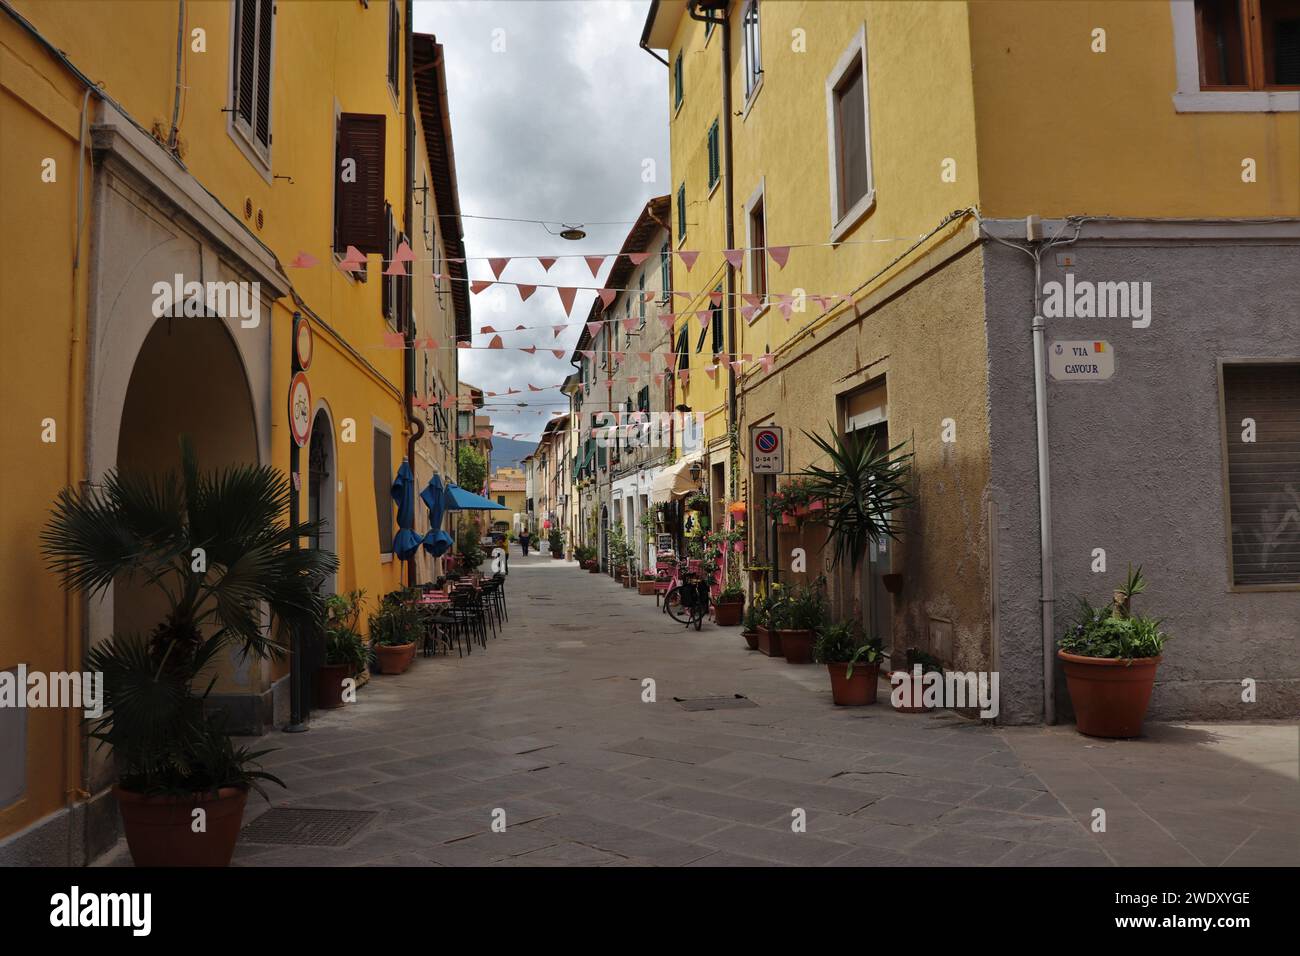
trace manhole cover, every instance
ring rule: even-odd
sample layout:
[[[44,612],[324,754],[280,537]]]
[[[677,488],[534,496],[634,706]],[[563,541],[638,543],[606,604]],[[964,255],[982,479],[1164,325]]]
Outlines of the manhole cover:
[[[303,846],[344,846],[378,813],[370,811],[291,808],[272,808],[243,829],[242,837],[246,842],[266,844],[281,844]]]
[[[730,697],[673,698],[685,711],[706,711],[758,707],[756,703],[740,694],[736,694]]]

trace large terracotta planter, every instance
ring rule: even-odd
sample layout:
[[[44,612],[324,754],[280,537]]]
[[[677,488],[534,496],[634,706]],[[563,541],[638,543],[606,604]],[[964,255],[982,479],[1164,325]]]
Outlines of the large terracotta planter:
[[[846,676],[848,663],[827,663],[831,684],[833,703],[839,706],[861,706],[874,704],[877,699],[879,664],[855,664],[851,676]]]
[[[732,602],[714,604],[715,623],[720,626],[736,626],[740,624],[743,614],[744,604],[743,600]]]
[[[376,645],[375,652],[379,663],[380,673],[387,675],[403,673],[414,658],[415,643],[411,642],[403,645]]]
[[[321,665],[316,672],[316,707],[323,709],[336,709],[344,706],[343,693],[343,681],[353,676],[351,665]]]
[[[148,796],[114,787],[130,853],[136,866],[161,867],[191,866],[228,867],[238,838],[247,797],[246,787],[225,787],[214,793],[210,792],[185,796]],[[193,832],[194,809],[203,809],[205,816],[205,832]]]
[[[761,626],[757,629],[758,650],[766,656],[775,657],[783,657],[783,651],[781,641],[781,632]]]
[[[655,580],[639,580],[637,584],[639,596],[654,596]]]
[[[812,663],[812,654],[814,639],[814,633],[810,630],[800,629],[780,630],[780,641],[783,653],[788,663],[793,664],[807,664]]]
[[[1157,667],[1162,658],[1120,659],[1093,658],[1058,651],[1058,656],[1063,663],[1069,693],[1076,717],[1077,730],[1085,735],[1107,738],[1130,738],[1139,736],[1152,693]]]
[[[889,679],[891,692],[891,705],[893,701],[893,691],[898,687],[903,686],[897,678],[901,674],[901,681],[910,681],[912,685],[912,706],[893,705],[896,711],[902,713],[923,713],[934,709],[920,705],[924,688],[923,680],[924,674],[919,677],[909,672],[889,672],[887,675]]]
[[[759,635],[757,630],[751,631],[742,631],[742,636],[745,640],[750,650],[757,650],[758,648]]]

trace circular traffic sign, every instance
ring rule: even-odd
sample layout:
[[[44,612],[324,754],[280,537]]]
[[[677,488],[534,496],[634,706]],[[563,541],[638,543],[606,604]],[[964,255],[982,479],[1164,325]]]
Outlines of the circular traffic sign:
[[[294,333],[294,347],[299,369],[305,371],[310,368],[314,346],[314,335],[308,320],[300,317],[297,321]]]
[[[307,446],[311,424],[311,391],[305,372],[298,372],[292,379],[288,396],[289,420],[293,439],[299,447]]]
[[[779,444],[779,439],[776,432],[769,430],[762,430],[757,432],[754,439],[756,448],[763,453],[770,453],[776,450]]]

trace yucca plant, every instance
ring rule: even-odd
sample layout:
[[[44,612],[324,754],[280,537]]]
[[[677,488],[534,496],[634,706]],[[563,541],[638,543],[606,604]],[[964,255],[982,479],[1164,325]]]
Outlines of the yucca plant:
[[[333,554],[309,547],[293,549],[293,540],[320,535],[321,522],[288,523],[289,481],[283,474],[268,466],[242,465],[202,474],[191,443],[180,438],[180,468],[160,475],[110,470],[98,488],[65,488],[58,495],[40,541],[49,567],[61,575],[64,586],[94,597],[115,581],[152,587],[165,597],[168,610],[150,634],[116,634],[90,651],[87,666],[104,674],[105,713],[91,723],[90,736],[112,747],[122,787],[144,793],[184,793],[276,779],[254,767],[260,753],[234,747],[204,703],[216,679],[209,668],[229,647],[258,660],[282,654],[291,628],[307,637],[325,616],[319,583],[338,566]]]
[[[808,432],[804,433],[830,461],[825,465],[810,465],[803,470],[810,499],[823,501],[822,519],[828,526],[834,545],[834,560],[837,565],[847,558],[854,571],[859,566],[869,543],[886,538],[897,539],[902,529],[900,512],[914,501],[909,489],[912,453],[902,453],[905,442],[885,450],[879,447],[874,435],[855,432],[843,439],[831,425],[830,440]]]

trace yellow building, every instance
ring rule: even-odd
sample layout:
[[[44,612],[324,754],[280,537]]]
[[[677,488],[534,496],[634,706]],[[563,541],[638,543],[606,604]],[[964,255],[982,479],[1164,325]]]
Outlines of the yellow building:
[[[508,509],[504,512],[490,515],[494,526],[505,525],[499,530],[517,530],[519,523],[526,515],[526,475],[522,468],[500,467],[493,472],[489,480],[489,498]]]
[[[38,554],[37,537],[59,488],[96,483],[110,468],[175,468],[179,433],[191,435],[204,469],[251,461],[290,470],[291,444],[300,436],[301,514],[328,521],[321,544],[339,555],[333,590],[364,588],[372,600],[402,584],[405,569],[391,554],[395,522],[389,489],[402,458],[412,458],[419,488],[435,472],[454,474],[454,420],[444,398],[457,393],[455,336],[469,332],[469,316],[443,59],[434,38],[412,34],[409,4],[222,2],[90,4],[18,1],[0,11],[0,121],[5,137],[0,193],[7,220],[3,252],[3,493],[0,497],[0,595],[27,610],[25,624],[0,637],[0,669],[77,670],[89,646],[125,629],[149,627],[158,608],[124,584],[89,602],[65,593]],[[0,861],[90,859],[116,838],[110,769],[102,752],[84,747],[78,713],[32,710],[0,727]],[[260,733],[287,717],[287,664],[223,660],[212,696],[242,732]],[[382,274],[403,240],[411,250],[408,279]],[[295,346],[302,349],[308,391],[289,398]],[[349,245],[364,253],[365,265],[342,264]],[[425,578],[436,570],[421,556],[412,575]]]
[[[1283,421],[1297,410],[1296,244],[1300,235],[1300,102],[1295,15],[1274,4],[1234,35],[1237,0],[1104,2],[768,2],[764,0],[654,0],[641,43],[665,61],[671,137],[674,250],[699,255],[674,264],[675,310],[715,314],[678,321],[689,361],[686,403],[708,415],[709,484],[716,511],[733,496],[747,500],[752,551],[798,582],[827,572],[837,616],[860,619],[898,658],[914,646],[957,668],[1001,672],[1001,721],[1054,720],[1069,707],[1054,668],[1054,643],[1073,611],[1068,594],[1107,596],[1127,562],[1163,568],[1154,607],[1181,636],[1151,708],[1160,716],[1282,716],[1300,711],[1300,664],[1282,650],[1300,605],[1299,528],[1284,523],[1300,461],[1284,441],[1258,453],[1232,438],[1238,405],[1261,399]],[[773,490],[820,455],[805,432],[869,432],[885,445],[907,442],[916,498],[901,539],[867,555],[857,579],[831,564],[825,525],[771,526],[763,504]],[[761,425],[784,429],[785,477],[749,474],[750,429]],[[1268,704],[1245,705],[1220,669],[1225,645],[1239,650],[1242,675],[1268,674]],[[1110,346],[1093,382],[1056,356]],[[1205,547],[1186,542],[1187,502],[1171,489],[1193,489]],[[1255,497],[1236,474],[1285,460]],[[1078,283],[1085,309],[1060,308],[1061,293]],[[897,597],[883,589],[883,574],[902,575]],[[808,553],[807,574],[791,573],[799,547]],[[1102,551],[1111,561],[1108,577],[1095,570]]]

